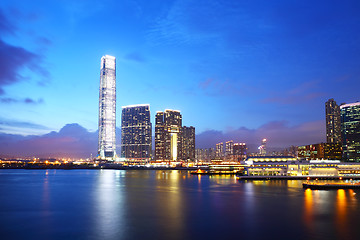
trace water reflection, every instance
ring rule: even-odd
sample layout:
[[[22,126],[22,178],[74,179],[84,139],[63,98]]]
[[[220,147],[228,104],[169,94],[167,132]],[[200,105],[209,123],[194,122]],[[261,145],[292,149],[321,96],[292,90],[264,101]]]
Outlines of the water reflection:
[[[185,238],[186,231],[184,231],[185,216],[184,215],[186,207],[186,203],[183,199],[183,190],[181,184],[183,180],[183,175],[181,171],[163,171],[161,172],[156,172],[156,179],[157,177],[156,185],[157,191],[155,192],[156,196],[156,209],[157,213],[161,215],[158,223],[161,227],[165,223],[166,225],[164,233],[170,237],[172,233],[177,233],[183,235]]]
[[[112,170],[100,170],[97,181],[94,200],[95,210],[96,211],[95,218],[95,230],[94,234],[99,236],[103,239],[112,239],[116,237],[123,236],[123,229],[124,210],[125,206],[123,200],[123,196],[124,192],[121,191],[121,179],[122,171]]]
[[[351,224],[349,220],[351,210],[355,210],[357,203],[355,192],[352,190],[348,190],[340,189],[332,191],[332,190],[327,191],[321,190],[314,190],[306,189],[304,192],[304,218],[305,224],[309,232],[319,231],[320,230],[315,228],[318,226],[319,222],[321,216],[327,216],[328,221],[334,220],[335,226],[335,230],[329,229],[322,230],[328,232],[333,231],[337,231],[333,233],[338,235],[338,238],[345,239],[351,239],[354,229],[351,228]]]
[[[211,182],[222,185],[234,184],[238,183],[237,182],[236,176],[232,175],[213,175],[209,177],[210,181]]]

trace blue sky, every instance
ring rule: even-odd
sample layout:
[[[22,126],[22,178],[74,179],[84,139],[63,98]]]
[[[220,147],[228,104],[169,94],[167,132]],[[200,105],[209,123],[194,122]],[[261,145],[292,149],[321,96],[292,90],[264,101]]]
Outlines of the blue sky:
[[[318,126],[318,135],[305,141],[324,141],[324,102],[333,97],[338,103],[359,101],[360,73],[360,1],[305,1],[285,0],[281,1],[175,0],[67,1],[4,1],[0,2],[0,131],[5,134],[38,135],[60,130],[67,123],[78,123],[89,131],[97,131],[98,117],[98,88],[101,56],[108,54],[117,57],[117,124],[120,128],[121,106],[133,104],[150,103],[153,120],[156,112],[169,108],[181,110],[183,117],[183,125],[195,125],[197,135],[217,131],[225,139],[232,137],[242,129],[258,133],[258,139],[275,137],[277,133],[272,127],[282,125],[282,131],[308,132]],[[233,138],[248,139],[245,132]],[[284,140],[283,145],[291,144],[291,140]]]

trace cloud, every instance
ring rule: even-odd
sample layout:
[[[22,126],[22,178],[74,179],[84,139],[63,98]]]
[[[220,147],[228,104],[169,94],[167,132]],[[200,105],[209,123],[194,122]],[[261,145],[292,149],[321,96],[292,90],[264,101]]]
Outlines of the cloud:
[[[37,40],[37,42],[39,45],[48,46],[52,45],[52,41],[49,39],[45,37],[38,37]]]
[[[13,134],[0,133],[0,152],[2,156],[23,157],[55,157],[59,158],[63,157],[78,158],[89,158],[91,153],[95,157],[97,153],[98,135],[98,131],[91,132],[80,125],[76,123],[66,125],[57,132],[53,131],[43,135],[37,136],[24,136]],[[120,142],[121,136],[121,130],[117,128],[117,141]],[[120,149],[117,150],[120,154]]]
[[[127,60],[136,61],[134,62],[142,63],[146,62],[145,58],[141,55],[139,53],[133,52],[134,53],[130,53],[124,56],[126,57],[123,57]]]
[[[38,124],[30,122],[14,120],[13,119],[9,119],[1,118],[0,116],[0,126],[14,127],[21,128],[25,128],[40,129],[45,130],[49,129],[49,128],[43,125]]]
[[[17,83],[26,79],[20,72],[24,69],[28,69],[42,76],[44,80],[41,82],[45,82],[49,77],[49,72],[42,66],[43,60],[43,56],[32,52],[26,49],[21,47],[13,46],[7,43],[0,37],[0,93],[4,94],[3,86]],[[3,36],[5,34],[14,34],[16,29],[5,16],[0,8],[0,36]]]
[[[31,99],[32,98],[19,99],[7,97],[3,97],[5,98],[0,98],[0,103],[17,103],[34,104],[40,104],[44,103],[44,100],[41,98],[37,100]]]
[[[11,15],[16,19],[22,21],[35,21],[39,19],[39,15],[35,12],[31,12],[29,13],[20,11],[19,9],[15,8],[10,8]]]
[[[5,16],[1,8],[0,11],[0,33],[3,34],[14,34],[16,29],[16,28]]]
[[[320,81],[305,81],[307,82],[303,82],[297,86],[286,91],[280,92],[273,92],[269,97],[261,99],[262,104],[263,103],[269,103],[290,104],[295,104],[307,102],[317,99],[324,96],[326,94],[320,90]]]
[[[230,129],[226,131],[208,130],[196,135],[196,148],[204,148],[215,147],[215,144],[219,142],[225,142],[233,139],[236,142],[244,142],[250,145],[252,144],[259,145],[263,138],[268,138],[268,147],[287,147],[293,145],[297,146],[318,143],[325,141],[325,123],[322,119],[321,121],[314,121],[292,126],[286,121],[275,121],[269,122],[255,129],[250,129],[245,127],[241,127],[236,129]]]
[[[245,84],[233,79],[226,79],[224,80],[212,78],[209,78],[205,80],[198,83],[198,88],[206,94],[210,96],[242,96],[251,94],[255,91],[259,93],[263,89],[260,87],[256,87],[249,84]]]

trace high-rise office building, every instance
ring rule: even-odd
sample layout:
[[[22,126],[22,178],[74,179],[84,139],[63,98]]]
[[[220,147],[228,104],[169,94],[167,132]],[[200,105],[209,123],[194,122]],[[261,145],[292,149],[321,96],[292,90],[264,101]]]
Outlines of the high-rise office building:
[[[343,160],[348,161],[353,161],[360,162],[360,101],[355,103],[340,105],[341,117],[342,143],[343,156]]]
[[[216,146],[216,157],[219,159],[223,159],[224,157],[224,146],[223,142],[219,142],[221,143],[217,143]]]
[[[182,142],[181,135],[182,121],[182,117],[180,111],[167,109],[163,112],[157,112],[155,120],[155,160],[161,160],[176,161],[181,159],[182,155]]]
[[[116,62],[115,57],[106,55],[101,58],[100,80],[99,101],[99,124],[98,128],[99,132],[98,139],[98,158],[105,160],[114,160],[116,156]]]
[[[234,144],[233,140],[229,140],[231,141],[227,141],[225,144],[225,156],[226,160],[232,160],[233,156],[233,150]]]
[[[313,144],[309,145],[301,146],[298,147],[298,158],[308,160],[326,159],[327,160],[341,160],[342,156],[341,145],[340,143],[320,143],[318,144]]]
[[[233,146],[233,160],[239,162],[245,160],[247,155],[247,148],[246,143],[234,143]]]
[[[184,126],[181,128],[182,148],[182,159],[185,160],[189,160],[194,161],[195,159],[195,128],[192,126],[188,127]]]
[[[335,99],[330,99],[325,103],[326,121],[326,133],[327,143],[341,143],[341,125],[340,112],[340,108],[334,100]]]
[[[152,128],[151,124],[150,115],[150,107],[147,103],[142,105],[134,105],[126,106],[122,107],[122,111],[121,138],[121,156],[128,160],[139,161],[147,161],[151,159]]]

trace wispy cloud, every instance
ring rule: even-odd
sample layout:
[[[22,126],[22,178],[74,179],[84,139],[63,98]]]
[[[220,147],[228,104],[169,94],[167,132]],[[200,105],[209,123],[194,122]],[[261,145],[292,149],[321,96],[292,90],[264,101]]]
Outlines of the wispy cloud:
[[[324,96],[325,94],[326,93],[322,92],[320,87],[321,83],[320,81],[307,81],[302,83],[295,87],[291,88],[286,91],[275,91],[271,93],[270,92],[270,96],[262,99],[261,100],[262,103],[269,103],[290,104],[295,104],[307,102],[317,99]]]
[[[130,53],[124,56],[125,59],[128,60],[140,63],[142,63],[146,62],[146,60],[141,54],[136,52],[131,52],[133,53]]]
[[[17,29],[6,17],[2,9],[0,9],[0,47],[1,51],[0,58],[0,93],[4,94],[3,86],[14,84],[21,81],[25,80],[27,78],[20,74],[21,70],[28,68],[27,69],[40,75],[44,80],[40,83],[46,82],[49,78],[49,73],[46,68],[44,68],[42,64],[45,57],[36,53],[30,51],[24,48],[11,45],[5,42],[2,38],[5,34],[14,34]]]
[[[41,98],[37,100],[35,100],[31,98],[19,99],[7,97],[7,99],[5,96],[4,98],[0,98],[0,103],[17,103],[34,104],[40,104],[44,103],[44,100]]]
[[[21,121],[13,119],[0,118],[0,126],[9,127],[24,128],[28,128],[44,130],[50,129],[49,128],[43,125],[38,124],[30,122],[25,121]]]
[[[291,125],[286,121],[275,121],[269,122],[255,129],[250,129],[246,127],[241,127],[234,129],[229,129],[226,131],[208,130],[196,135],[196,147],[203,148],[214,147],[216,143],[232,140],[239,142],[244,142],[248,144],[259,144],[263,138],[268,138],[268,145],[272,147],[287,147],[291,145],[302,145],[318,143],[325,141],[325,121],[321,120],[317,121],[307,122],[296,125]]]

